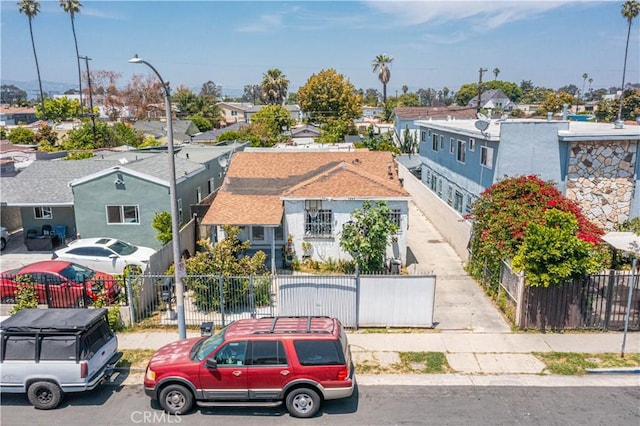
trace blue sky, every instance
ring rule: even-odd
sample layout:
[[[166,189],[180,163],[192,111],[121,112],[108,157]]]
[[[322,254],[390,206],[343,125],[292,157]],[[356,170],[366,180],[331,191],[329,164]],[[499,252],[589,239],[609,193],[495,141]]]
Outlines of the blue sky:
[[[529,79],[534,85],[555,88],[573,83],[582,89],[584,72],[593,78],[592,89],[621,85],[627,23],[620,13],[622,1],[389,1],[84,1],[80,14],[76,15],[76,29],[80,55],[92,58],[90,69],[121,72],[120,85],[125,85],[133,74],[149,74],[147,67],[126,62],[136,53],[154,65],[173,88],[181,84],[198,90],[208,79],[223,87],[223,92],[231,93],[249,84],[259,84],[269,68],[279,68],[290,81],[290,90],[295,90],[316,73],[331,68],[344,75],[357,88],[383,90],[370,65],[377,54],[393,55],[388,93],[392,95],[406,84],[412,92],[420,88],[448,89],[455,91],[463,84],[477,81],[479,68],[486,68],[485,80],[494,78],[493,69],[500,68],[499,79],[518,83]],[[41,1],[41,10],[32,22],[42,79],[46,81],[77,84],[77,66],[69,16],[60,8],[57,1]],[[28,81],[37,79],[26,16],[18,13],[17,0],[1,0],[1,75],[2,80]],[[640,83],[640,16],[632,25],[626,82]]]

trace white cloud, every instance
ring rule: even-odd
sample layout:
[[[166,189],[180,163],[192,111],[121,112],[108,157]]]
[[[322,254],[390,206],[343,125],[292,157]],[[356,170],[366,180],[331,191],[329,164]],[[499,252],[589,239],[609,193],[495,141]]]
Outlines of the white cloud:
[[[283,17],[279,14],[270,14],[266,15],[262,15],[258,17],[257,21],[249,24],[237,27],[234,31],[241,32],[268,32],[273,31],[281,27],[283,22]]]

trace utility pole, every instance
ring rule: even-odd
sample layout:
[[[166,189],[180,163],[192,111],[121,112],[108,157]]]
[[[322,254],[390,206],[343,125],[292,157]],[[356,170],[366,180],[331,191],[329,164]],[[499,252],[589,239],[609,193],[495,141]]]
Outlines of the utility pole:
[[[486,70],[488,69],[480,68],[479,71],[478,95],[477,112],[479,113],[481,109],[481,103],[482,87],[482,83],[483,73],[488,71]]]
[[[93,106],[92,98],[92,94],[91,79],[89,69],[89,60],[92,60],[86,56],[79,56],[80,59],[84,59],[86,64],[87,74],[89,93],[90,111],[89,115],[91,119],[92,125],[93,140],[94,144],[95,149],[97,144],[97,139],[95,123],[95,116]]]

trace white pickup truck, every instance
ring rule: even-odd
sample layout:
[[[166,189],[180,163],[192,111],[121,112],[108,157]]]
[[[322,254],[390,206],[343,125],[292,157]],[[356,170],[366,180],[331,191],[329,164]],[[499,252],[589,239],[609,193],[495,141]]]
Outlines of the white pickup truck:
[[[0,393],[26,393],[31,404],[38,409],[53,409],[58,405],[66,392],[79,392],[91,390],[110,377],[116,364],[123,354],[117,350],[117,338],[110,329],[106,309],[24,309],[0,322]]]

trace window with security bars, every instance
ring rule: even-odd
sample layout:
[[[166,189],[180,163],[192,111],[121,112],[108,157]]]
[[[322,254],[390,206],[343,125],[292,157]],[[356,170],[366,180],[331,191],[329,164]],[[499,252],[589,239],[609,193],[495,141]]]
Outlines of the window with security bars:
[[[305,203],[305,236],[325,238],[329,238],[332,237],[332,225],[333,221],[332,214],[332,210],[322,208],[322,202],[319,200],[307,200]]]
[[[395,234],[399,234],[402,232],[401,223],[401,218],[402,214],[400,209],[392,209],[389,213],[389,220],[397,225],[398,229],[397,233]]]

